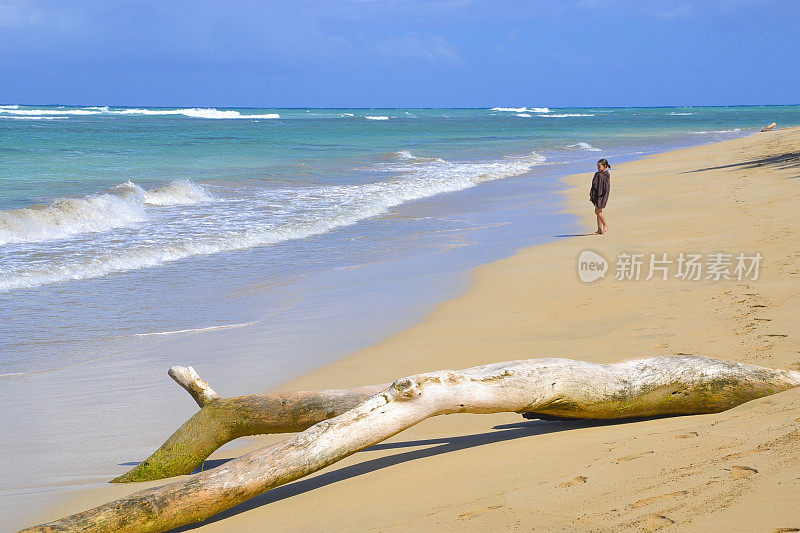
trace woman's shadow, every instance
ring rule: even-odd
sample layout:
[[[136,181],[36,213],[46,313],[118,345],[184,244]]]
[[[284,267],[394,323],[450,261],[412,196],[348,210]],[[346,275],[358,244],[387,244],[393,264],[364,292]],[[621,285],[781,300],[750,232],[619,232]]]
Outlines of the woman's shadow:
[[[173,531],[186,531],[242,513],[252,509],[333,484],[337,482],[410,461],[504,441],[581,428],[628,423],[642,420],[641,418],[620,420],[566,420],[552,421],[538,420],[494,426],[493,431],[476,434],[421,440],[377,444],[361,452],[399,449],[422,446],[431,446],[421,449],[412,450],[368,460],[315,476],[277,487],[199,523],[178,528]],[[216,467],[228,460],[206,460],[204,469]]]

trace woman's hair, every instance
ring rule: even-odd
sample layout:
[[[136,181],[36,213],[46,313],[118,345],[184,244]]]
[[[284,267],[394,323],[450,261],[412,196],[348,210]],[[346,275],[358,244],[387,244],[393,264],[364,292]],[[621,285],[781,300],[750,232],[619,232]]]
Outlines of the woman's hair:
[[[598,164],[603,164],[605,167],[610,168],[611,168],[611,166],[607,159],[603,158],[598,161]]]

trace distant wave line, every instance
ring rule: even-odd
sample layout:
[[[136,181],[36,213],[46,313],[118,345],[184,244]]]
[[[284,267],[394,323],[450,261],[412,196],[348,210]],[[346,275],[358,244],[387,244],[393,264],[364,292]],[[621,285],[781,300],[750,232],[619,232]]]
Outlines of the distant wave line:
[[[161,109],[134,108],[111,109],[107,106],[66,109],[22,109],[9,107],[0,108],[0,116],[22,116],[33,117],[56,116],[136,115],[180,115],[192,118],[211,119],[279,119],[281,115],[277,113],[255,114],[248,114],[244,115],[235,110],[221,110],[214,108],[195,108]]]
[[[132,336],[138,337],[161,336],[185,333],[203,332],[206,331],[231,329],[245,327],[257,324],[261,322],[260,320],[243,323],[215,326],[211,326],[203,328],[195,328],[161,332],[143,333],[135,334]]]

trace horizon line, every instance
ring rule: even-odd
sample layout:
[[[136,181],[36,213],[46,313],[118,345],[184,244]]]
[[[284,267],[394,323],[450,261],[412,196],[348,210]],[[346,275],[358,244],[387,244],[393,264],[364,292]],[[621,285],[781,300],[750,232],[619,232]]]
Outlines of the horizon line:
[[[325,110],[370,110],[393,109],[397,110],[410,109],[430,110],[437,109],[460,110],[491,110],[500,106],[458,106],[454,107],[426,106],[371,106],[363,107],[303,106],[248,106],[194,105],[189,104],[179,105],[157,105],[135,104],[130,105],[114,104],[102,104],[38,103],[34,104],[12,103],[2,103],[0,106],[49,107],[95,107],[144,108],[165,109],[172,108],[183,109],[187,108],[218,109],[275,109],[298,110],[312,109]],[[691,104],[681,105],[655,105],[611,106],[600,105],[592,106],[519,106],[531,109],[538,107],[552,109],[650,109],[683,108],[713,108],[736,107],[783,107],[800,106],[800,102],[796,103],[768,104],[726,104],[704,105]],[[508,108],[515,107],[509,104]]]

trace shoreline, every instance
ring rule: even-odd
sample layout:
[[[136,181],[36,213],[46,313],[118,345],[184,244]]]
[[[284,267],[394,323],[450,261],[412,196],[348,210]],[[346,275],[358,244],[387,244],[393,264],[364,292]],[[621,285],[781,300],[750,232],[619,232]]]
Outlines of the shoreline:
[[[439,305],[420,323],[388,339],[281,385],[278,390],[345,387],[389,381],[411,373],[521,358],[561,356],[605,362],[646,355],[662,355],[681,351],[782,367],[797,362],[774,352],[797,352],[796,338],[770,336],[771,347],[759,350],[759,324],[747,333],[756,339],[749,344],[734,342],[704,302],[718,303],[727,314],[740,298],[749,301],[741,286],[679,280],[639,282],[633,286],[608,278],[586,286],[577,279],[574,262],[581,248],[598,249],[605,257],[638,247],[645,253],[679,252],[676,239],[686,238],[695,251],[708,249],[708,236],[694,236],[700,221],[719,247],[733,236],[741,239],[741,248],[730,251],[753,253],[752,235],[731,217],[722,225],[708,217],[697,217],[698,207],[714,206],[727,181],[697,183],[679,173],[730,164],[730,150],[749,152],[767,149],[773,139],[797,143],[797,129],[761,134],[649,156],[612,169],[612,194],[609,213],[610,233],[605,236],[567,238],[526,248],[513,256],[475,268],[468,293]],[[525,422],[516,415],[440,417],[425,422],[372,449],[360,453],[316,475],[272,491],[243,506],[271,505],[212,521],[202,529],[256,529],[260,520],[276,521],[288,529],[351,528],[387,530],[409,526],[480,529],[535,523],[551,530],[569,526],[590,529],[613,523],[617,529],[641,527],[643,509],[652,511],[661,499],[616,513],[603,507],[602,486],[611,491],[611,483],[594,473],[567,475],[578,469],[606,468],[605,474],[614,477],[598,442],[615,440],[611,449],[631,475],[647,478],[642,466],[656,467],[661,453],[631,449],[644,443],[658,449],[651,432],[683,432],[686,426],[708,427],[709,421],[760,415],[776,406],[785,410],[800,404],[795,390],[720,414],[622,424]],[[592,228],[586,173],[564,178],[567,209]],[[141,485],[103,487],[47,511],[46,520],[145,487]],[[694,197],[687,198],[687,189],[665,190],[665,176],[683,178],[681,185],[698,185]],[[791,304],[773,309],[786,317],[769,320],[791,332]],[[686,451],[667,447],[693,441],[671,438],[658,452],[673,453],[673,463]],[[573,447],[589,467],[563,457],[564,446]],[[603,321],[594,320],[591,307],[603,303],[609,312]],[[773,274],[779,264],[765,254],[765,275]],[[560,482],[583,475],[590,481],[560,488]],[[667,294],[674,298],[661,314],[654,306]],[[253,447],[282,439],[280,435],[253,439]],[[671,217],[673,206],[696,225]],[[776,229],[762,218],[761,238]],[[777,175],[787,171],[764,162],[765,169]],[[734,186],[730,203],[745,203]],[[662,179],[635,182],[635,177],[654,174]],[[765,202],[772,190],[752,197]],[[663,225],[676,229],[679,235],[665,234]],[[790,242],[793,229],[788,225],[782,228]],[[670,505],[689,496],[663,499]],[[437,487],[442,494],[430,494],[425,487]],[[409,481],[424,493],[409,492]],[[641,442],[618,442],[624,435]],[[705,173],[737,172],[718,168]],[[638,457],[623,461],[626,451]],[[227,450],[220,450],[212,458],[224,457]],[[678,522],[678,510],[667,519]],[[787,206],[790,189],[781,198]],[[389,509],[388,501],[404,503]],[[791,220],[786,208],[779,213]],[[672,339],[681,333],[688,339]],[[629,486],[622,493],[636,492]]]

